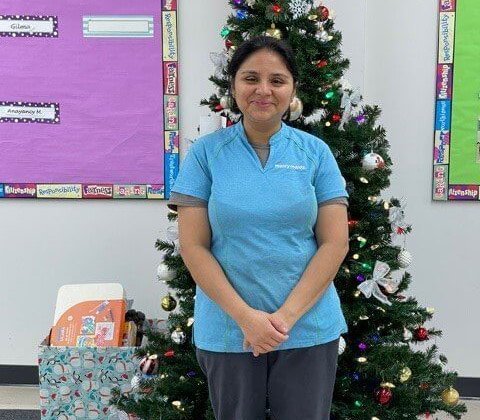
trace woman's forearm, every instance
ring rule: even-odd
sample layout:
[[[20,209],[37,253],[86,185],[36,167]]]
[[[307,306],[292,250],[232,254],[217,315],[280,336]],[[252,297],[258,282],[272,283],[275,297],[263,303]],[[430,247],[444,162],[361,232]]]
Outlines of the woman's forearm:
[[[227,278],[222,268],[209,249],[197,244],[196,246],[191,246],[186,249],[181,248],[181,255],[196,284],[214,301],[240,325],[245,315],[250,308],[247,303],[243,300],[233,287]]]
[[[297,284],[291,292],[279,311],[287,320],[291,327],[317,302],[336,275],[340,266],[348,252],[348,248],[333,244],[324,243],[317,251],[310,261],[302,276]]]

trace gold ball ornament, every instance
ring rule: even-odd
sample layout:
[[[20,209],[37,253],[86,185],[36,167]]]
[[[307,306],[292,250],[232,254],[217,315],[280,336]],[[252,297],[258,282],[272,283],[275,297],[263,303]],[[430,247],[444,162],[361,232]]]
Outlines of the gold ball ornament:
[[[457,404],[459,400],[459,392],[452,387],[448,387],[450,388],[444,390],[441,395],[442,401],[446,404],[452,406]]]
[[[274,26],[276,25],[272,23],[270,29],[267,29],[264,34],[267,36],[269,36],[278,39],[282,39],[282,32]]]
[[[168,295],[162,298],[161,304],[162,308],[166,311],[171,311],[175,309],[177,305],[177,301],[169,294]]]
[[[400,382],[404,383],[405,382],[406,382],[411,378],[412,374],[412,372],[410,368],[406,367],[404,368],[403,368],[400,374]]]

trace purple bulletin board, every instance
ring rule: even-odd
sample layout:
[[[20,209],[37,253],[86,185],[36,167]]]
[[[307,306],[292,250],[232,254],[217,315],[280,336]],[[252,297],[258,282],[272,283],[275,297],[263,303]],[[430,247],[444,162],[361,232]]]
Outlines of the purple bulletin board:
[[[82,0],[0,0],[0,198],[128,198],[169,199],[169,188],[178,173],[178,109],[177,0]]]

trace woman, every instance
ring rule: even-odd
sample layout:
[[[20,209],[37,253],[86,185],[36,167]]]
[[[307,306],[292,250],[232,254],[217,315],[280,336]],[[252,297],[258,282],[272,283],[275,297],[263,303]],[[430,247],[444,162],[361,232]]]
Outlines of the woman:
[[[313,419],[328,420],[335,379],[339,335],[348,331],[332,281],[348,251],[347,194],[345,184],[331,151],[323,141],[305,132],[290,127],[281,121],[295,97],[297,82],[297,72],[291,49],[281,41],[268,37],[257,37],[242,44],[236,51],[228,67],[232,96],[242,114],[241,122],[203,137],[191,146],[172,189],[170,205],[178,205],[179,232],[181,255],[197,285],[195,302],[193,339],[199,364],[207,377],[211,401],[217,420],[264,420],[268,393],[271,417],[276,420]]]

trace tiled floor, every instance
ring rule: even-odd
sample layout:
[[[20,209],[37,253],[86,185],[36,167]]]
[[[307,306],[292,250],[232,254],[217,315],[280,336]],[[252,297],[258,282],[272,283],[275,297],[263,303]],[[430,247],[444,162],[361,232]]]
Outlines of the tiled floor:
[[[38,387],[34,386],[0,386],[0,410],[25,409],[23,410],[32,409],[39,409],[38,391]],[[463,417],[463,420],[480,420],[480,399],[473,399],[464,401],[467,405],[468,409],[468,414]],[[436,420],[446,420],[452,417],[434,415]]]

